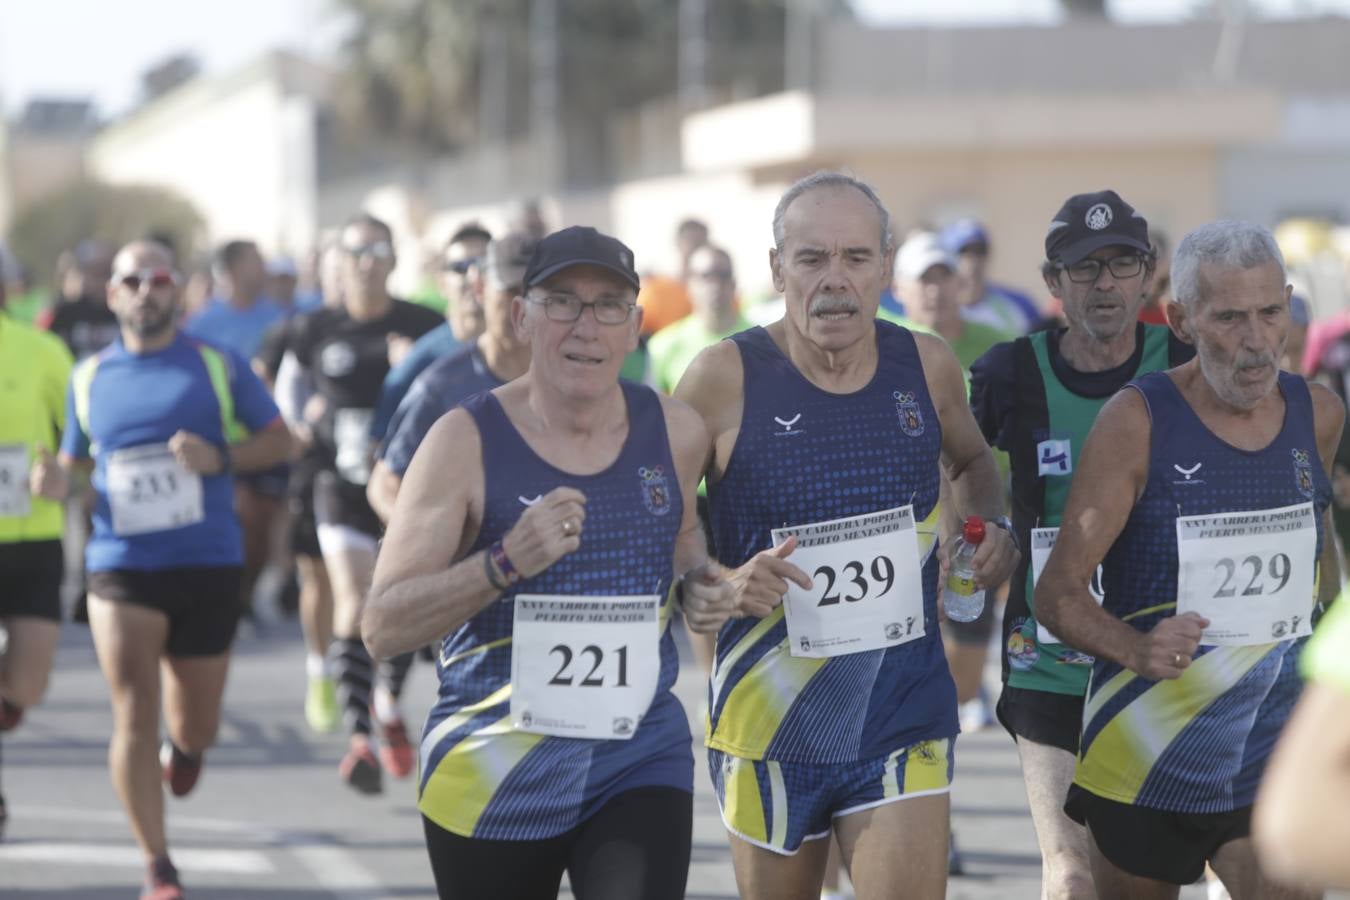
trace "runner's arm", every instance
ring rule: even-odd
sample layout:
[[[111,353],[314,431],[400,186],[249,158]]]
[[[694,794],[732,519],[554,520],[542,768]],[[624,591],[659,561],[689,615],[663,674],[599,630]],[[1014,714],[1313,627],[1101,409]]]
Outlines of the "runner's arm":
[[[961,522],[966,516],[976,515],[988,521],[999,518],[1004,512],[1003,487],[993,455],[972,413],[968,402],[963,374],[953,353],[940,337],[915,332],[913,336],[920,353],[930,396],[937,411],[942,434],[942,473],[950,483],[953,512]],[[1003,527],[987,527],[985,540],[973,560],[978,579],[985,587],[995,587],[1010,577],[1020,557],[1010,534]]]
[[[1335,393],[1324,385],[1310,383],[1309,388],[1313,403],[1315,432],[1317,436],[1319,454],[1328,480],[1332,480],[1336,454],[1340,445],[1346,414],[1345,404]],[[1340,572],[1335,543],[1335,531],[1330,505],[1323,516],[1323,539],[1319,562],[1318,601],[1324,614],[1340,593]]]
[[[283,420],[278,416],[260,430],[253,432],[243,441],[230,444],[225,452],[228,458],[226,467],[235,471],[245,473],[263,471],[281,464],[290,459],[293,444],[291,435]]]
[[[391,470],[383,459],[377,459],[368,480],[366,492],[368,503],[386,526],[392,517],[397,497],[401,489],[402,477]]]
[[[1144,399],[1136,389],[1124,389],[1104,405],[1091,430],[1079,458],[1055,546],[1035,587],[1034,606],[1038,619],[1066,643],[1092,655],[1111,660],[1149,678],[1179,677],[1198,643],[1204,620],[1194,614],[1166,617],[1151,632],[1141,633],[1096,604],[1089,591],[1091,577],[1125,526],[1134,505],[1146,486],[1151,442],[1151,422]],[[1183,657],[1180,665],[1174,662],[1174,653]]]
[[[674,573],[679,583],[683,612],[696,640],[704,642],[710,659],[715,634],[733,613],[731,589],[726,579],[727,570],[708,556],[706,536],[697,512],[698,486],[711,454],[711,442],[701,416],[687,405],[671,398],[662,397],[662,405],[682,499],[683,513],[675,548]]]
[[[1295,883],[1350,884],[1350,854],[1346,854],[1346,810],[1350,808],[1350,716],[1344,715],[1350,694],[1338,684],[1318,680],[1309,685],[1296,706],[1264,775],[1252,819],[1253,838],[1260,861],[1268,875]]]
[[[704,470],[710,486],[720,478],[730,460],[741,422],[744,399],[744,372],[739,350],[732,341],[721,341],[701,351],[686,370],[675,389],[673,396],[694,409],[702,418],[711,442],[712,450]]]

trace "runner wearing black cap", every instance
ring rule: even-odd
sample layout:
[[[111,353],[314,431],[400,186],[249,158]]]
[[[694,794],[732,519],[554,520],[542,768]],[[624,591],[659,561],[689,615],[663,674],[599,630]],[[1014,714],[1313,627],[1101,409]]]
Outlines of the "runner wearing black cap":
[[[701,418],[684,404],[618,378],[624,356],[636,346],[642,313],[635,303],[638,280],[629,248],[592,228],[572,227],[543,238],[526,266],[523,295],[512,300],[512,321],[531,351],[529,371],[504,386],[474,396],[436,422],[416,452],[397,498],[361,630],[374,655],[384,658],[440,640],[440,691],[422,739],[418,802],[440,897],[555,898],[564,870],[576,895],[593,900],[683,898],[692,831],[692,760],[687,717],[672,692],[679,662],[669,627],[673,595],[681,597],[688,620],[699,631],[716,630],[731,612],[730,589],[708,554],[695,511],[695,492],[710,446]]]
[[[1154,265],[1145,218],[1110,190],[1070,197],[1052,219],[1045,240],[1044,280],[1050,293],[1062,302],[1068,327],[1041,332],[994,346],[972,366],[972,406],[988,442],[1010,453],[1014,526],[1022,547],[1029,548],[1012,580],[1004,620],[1003,692],[997,707],[998,717],[1017,742],[1043,861],[1044,898],[1092,897],[1086,832],[1063,813],[1062,804],[1073,774],[1091,658],[1061,642],[1036,620],[1031,589],[1054,541],[1080,450],[1099,409],[1114,393],[1137,375],[1179,364],[1194,353],[1164,327],[1135,323],[1139,309],[1148,297]]]

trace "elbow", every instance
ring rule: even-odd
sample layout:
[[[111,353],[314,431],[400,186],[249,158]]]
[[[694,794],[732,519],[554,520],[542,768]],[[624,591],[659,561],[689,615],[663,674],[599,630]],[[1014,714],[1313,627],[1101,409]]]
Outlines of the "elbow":
[[[360,624],[360,634],[372,658],[378,661],[386,660],[399,653],[400,649],[391,645],[388,620],[379,597],[373,590],[362,613]]]
[[[279,425],[274,431],[271,465],[279,465],[287,462],[293,458],[295,447],[294,440],[289,429],[283,425]]]
[[[1057,592],[1047,589],[1053,587],[1053,583],[1043,576],[1034,589],[1033,605],[1037,622],[1061,637],[1064,633],[1060,615],[1061,611]]]

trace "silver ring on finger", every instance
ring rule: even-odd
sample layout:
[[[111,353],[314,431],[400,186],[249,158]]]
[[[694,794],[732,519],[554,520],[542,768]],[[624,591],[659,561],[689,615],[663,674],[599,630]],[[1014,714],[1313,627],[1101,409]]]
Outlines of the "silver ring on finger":
[[[1182,655],[1179,653],[1174,653],[1174,665],[1179,667],[1182,662]]]
[[[565,537],[571,537],[576,531],[576,527],[572,519],[569,518],[563,521],[562,526],[562,530]]]

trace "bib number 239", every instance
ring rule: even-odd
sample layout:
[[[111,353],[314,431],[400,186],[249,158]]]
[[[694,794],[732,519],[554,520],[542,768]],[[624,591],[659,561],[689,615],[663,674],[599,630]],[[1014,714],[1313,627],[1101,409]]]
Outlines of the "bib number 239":
[[[919,545],[912,505],[850,518],[774,530],[771,535],[776,545],[794,535],[798,543],[789,561],[813,577],[813,587],[809,591],[791,583],[784,600],[791,655],[800,657],[821,658],[886,648],[921,638],[925,633]]]
[[[659,678],[659,596],[615,597],[554,596],[521,594],[514,599],[511,713],[514,726],[523,731],[564,737],[630,740],[654,698]]]

